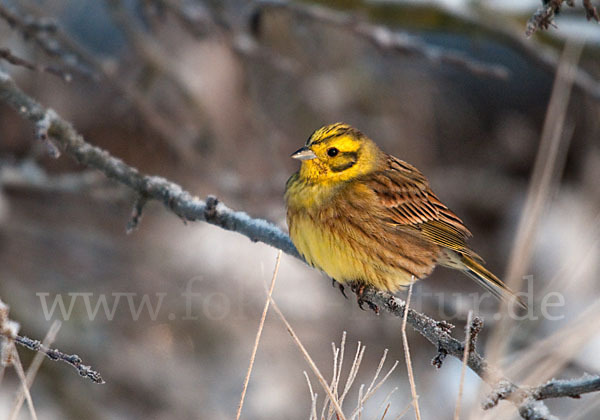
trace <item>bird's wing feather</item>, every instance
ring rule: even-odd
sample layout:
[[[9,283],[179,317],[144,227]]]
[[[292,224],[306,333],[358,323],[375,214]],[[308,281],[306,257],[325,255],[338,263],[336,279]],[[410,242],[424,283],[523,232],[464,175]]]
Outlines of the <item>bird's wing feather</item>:
[[[416,229],[426,238],[436,244],[446,248],[467,254],[480,260],[479,256],[469,249],[466,243],[471,234],[460,219],[446,206],[441,202],[431,190],[425,177],[412,165],[390,156],[385,169],[371,174],[365,181],[367,185],[374,192],[381,211],[380,213],[387,223],[401,227],[407,227]]]

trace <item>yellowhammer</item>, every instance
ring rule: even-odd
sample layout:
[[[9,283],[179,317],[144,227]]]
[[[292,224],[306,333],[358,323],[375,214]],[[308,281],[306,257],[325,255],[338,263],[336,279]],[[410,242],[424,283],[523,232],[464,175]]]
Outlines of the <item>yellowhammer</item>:
[[[343,293],[343,284],[355,284],[360,306],[364,303],[361,296],[366,285],[392,292],[429,275],[438,264],[461,271],[476,281],[498,298],[510,298],[515,295],[493,274],[482,265],[483,261],[465,242],[472,235],[460,219],[437,198],[430,188],[427,179],[413,166],[381,151],[375,143],[358,130],[346,124],[337,123],[315,130],[305,145],[291,156],[302,161],[300,170],[291,176],[286,185],[287,220],[291,238],[299,252],[309,264],[322,270],[339,284]]]

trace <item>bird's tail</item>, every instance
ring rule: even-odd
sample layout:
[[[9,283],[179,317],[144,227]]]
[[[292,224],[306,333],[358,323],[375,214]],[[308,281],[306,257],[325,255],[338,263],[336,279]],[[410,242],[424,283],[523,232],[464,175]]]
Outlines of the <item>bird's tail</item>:
[[[477,282],[494,296],[499,299],[509,302],[514,300],[522,308],[527,309],[526,303],[521,299],[511,290],[496,276],[488,270],[472,256],[453,252],[451,257],[452,263],[448,265],[454,268],[458,269]]]

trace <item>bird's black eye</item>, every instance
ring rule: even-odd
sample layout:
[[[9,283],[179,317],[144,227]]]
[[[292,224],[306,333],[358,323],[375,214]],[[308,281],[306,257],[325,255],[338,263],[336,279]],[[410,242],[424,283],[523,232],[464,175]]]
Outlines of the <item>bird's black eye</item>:
[[[327,151],[328,156],[333,157],[337,156],[339,152],[339,150],[337,148],[333,147],[331,149],[330,147]]]

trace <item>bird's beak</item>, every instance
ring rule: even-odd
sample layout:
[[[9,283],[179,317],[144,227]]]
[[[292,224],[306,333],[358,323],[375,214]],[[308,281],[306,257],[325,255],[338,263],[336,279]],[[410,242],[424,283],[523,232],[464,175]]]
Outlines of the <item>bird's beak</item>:
[[[300,160],[311,160],[317,158],[316,154],[311,150],[307,147],[302,147],[291,155],[292,158]]]

